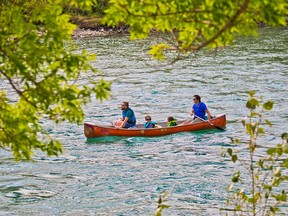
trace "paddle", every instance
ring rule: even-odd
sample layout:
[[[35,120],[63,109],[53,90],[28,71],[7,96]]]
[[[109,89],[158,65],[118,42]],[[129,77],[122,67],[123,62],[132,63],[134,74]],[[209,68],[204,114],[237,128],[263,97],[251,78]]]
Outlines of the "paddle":
[[[207,122],[208,123],[212,126],[220,130],[224,131],[226,130],[220,127],[215,125],[208,121],[203,119],[204,118],[201,118],[198,116],[194,114],[194,116],[202,120],[203,121]]]

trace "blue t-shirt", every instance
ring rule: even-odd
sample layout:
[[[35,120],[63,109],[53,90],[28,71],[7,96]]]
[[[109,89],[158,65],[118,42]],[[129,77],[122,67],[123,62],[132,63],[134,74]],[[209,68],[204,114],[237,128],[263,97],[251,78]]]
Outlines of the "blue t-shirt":
[[[202,102],[198,103],[198,104],[199,105],[193,104],[192,108],[194,111],[195,117],[198,118],[195,116],[201,117],[199,118],[205,119],[205,116],[206,112],[205,112],[207,109],[206,105]]]

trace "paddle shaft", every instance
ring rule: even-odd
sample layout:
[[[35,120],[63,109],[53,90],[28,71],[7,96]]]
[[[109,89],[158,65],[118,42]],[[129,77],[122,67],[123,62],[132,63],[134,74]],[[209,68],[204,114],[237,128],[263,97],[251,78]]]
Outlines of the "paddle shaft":
[[[221,130],[225,131],[226,130],[213,124],[209,121],[205,120],[202,118],[194,114],[194,116],[202,120],[203,121],[208,123],[212,126],[220,130]]]

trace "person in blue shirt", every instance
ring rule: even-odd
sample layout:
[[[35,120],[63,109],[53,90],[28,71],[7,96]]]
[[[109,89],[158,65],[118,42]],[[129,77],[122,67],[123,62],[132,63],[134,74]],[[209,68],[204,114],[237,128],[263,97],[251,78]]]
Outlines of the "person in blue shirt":
[[[185,121],[179,125],[183,125],[191,123],[195,123],[203,121],[208,120],[210,123],[211,115],[205,103],[201,102],[201,98],[199,95],[195,95],[194,94],[193,99],[194,104],[192,105],[192,109],[190,113],[191,116],[193,116],[192,120]],[[207,113],[207,117],[206,115]]]
[[[122,114],[122,118],[121,118],[114,123],[113,125],[118,128],[127,128],[134,127],[136,124],[136,118],[134,112],[129,106],[129,102],[122,102],[121,106]]]
[[[201,102],[201,97],[199,95],[195,95],[194,94],[193,99],[194,104],[192,105],[192,109],[190,113],[191,116],[194,116],[192,120],[192,123],[199,122],[205,120],[206,120],[210,121],[211,117],[211,115],[205,103]],[[207,115],[208,118],[206,118],[206,113]]]
[[[151,116],[147,115],[148,116],[145,116],[146,123],[144,125],[145,128],[161,128],[161,126],[159,125],[157,125],[157,123],[153,121],[152,120]]]

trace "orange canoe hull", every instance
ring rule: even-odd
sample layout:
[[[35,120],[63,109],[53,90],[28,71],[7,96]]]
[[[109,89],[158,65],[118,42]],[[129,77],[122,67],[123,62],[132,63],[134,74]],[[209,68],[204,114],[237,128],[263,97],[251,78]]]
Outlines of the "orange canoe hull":
[[[120,128],[116,128],[113,126],[102,126],[89,123],[84,123],[84,133],[87,138],[93,138],[107,136],[122,136],[133,137],[135,136],[146,137],[163,136],[175,133],[184,132],[196,131],[201,130],[221,128],[226,126],[226,114],[222,114],[217,116],[211,120],[212,126],[209,122],[205,121],[197,123],[182,125],[175,126],[171,127],[155,128],[144,128],[143,125],[137,125],[138,128],[128,129]]]

